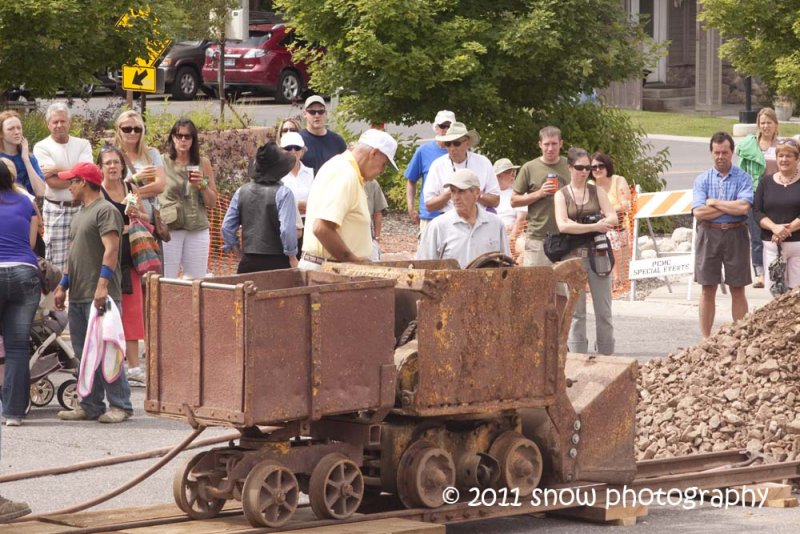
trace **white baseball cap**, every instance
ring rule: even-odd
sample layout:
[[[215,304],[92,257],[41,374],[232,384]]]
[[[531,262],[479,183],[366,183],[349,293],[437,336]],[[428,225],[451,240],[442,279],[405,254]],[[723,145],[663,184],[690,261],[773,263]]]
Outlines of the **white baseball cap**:
[[[460,169],[445,179],[444,184],[445,187],[452,185],[462,190],[466,190],[474,187],[476,188],[480,188],[480,181],[478,176],[472,171],[468,169]]]
[[[446,110],[440,110],[437,114],[433,123],[434,127],[446,123],[453,124],[456,120],[455,115],[452,111]]]
[[[303,110],[307,109],[311,105],[315,103],[320,104],[325,108],[325,102],[322,96],[318,95],[312,95],[305,100]]]
[[[302,137],[299,133],[295,132],[285,132],[281,137],[280,147],[284,148],[288,146],[294,146],[305,147],[304,141]]]
[[[358,142],[371,147],[377,149],[387,157],[395,170],[399,170],[394,160],[397,147],[397,141],[390,135],[383,131],[375,129],[370,129],[361,134]]]

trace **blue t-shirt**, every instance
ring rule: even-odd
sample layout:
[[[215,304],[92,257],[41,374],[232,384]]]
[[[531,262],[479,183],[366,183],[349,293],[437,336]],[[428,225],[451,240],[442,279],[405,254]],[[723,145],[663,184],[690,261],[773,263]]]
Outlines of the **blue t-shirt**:
[[[30,181],[27,170],[23,161],[21,154],[12,155],[0,152],[0,157],[13,161],[17,171],[17,176],[16,183],[17,183],[25,187],[28,192],[33,195],[35,194]],[[31,164],[36,172],[43,181],[44,179],[44,175],[39,166],[36,157],[32,154],[29,155]]]
[[[18,262],[31,264],[38,267],[37,259],[30,245],[30,233],[31,219],[37,214],[30,199],[24,194],[14,192],[2,191],[0,195],[0,218],[3,222],[3,229],[0,233],[0,263],[13,263]]]
[[[300,134],[304,141],[307,150],[301,160],[304,165],[311,167],[315,176],[324,163],[333,157],[346,151],[347,145],[343,138],[331,130],[327,130],[325,135],[319,136],[311,133],[306,129],[302,129]]]
[[[415,183],[422,177],[422,182],[419,187],[419,215],[421,219],[432,219],[441,214],[441,211],[437,211],[429,212],[426,208],[423,199],[423,188],[432,162],[438,158],[448,153],[446,149],[439,147],[435,141],[431,141],[420,146],[415,152],[404,174],[407,180]]]

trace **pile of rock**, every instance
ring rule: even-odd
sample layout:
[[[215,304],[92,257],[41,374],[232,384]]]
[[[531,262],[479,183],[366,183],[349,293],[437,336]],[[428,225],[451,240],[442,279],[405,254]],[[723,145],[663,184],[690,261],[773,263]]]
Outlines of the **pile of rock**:
[[[691,251],[692,239],[692,228],[680,227],[674,230],[671,236],[658,236],[655,240],[649,236],[640,236],[638,239],[638,259],[648,259],[657,257],[656,248],[659,254],[680,253],[687,253]]]
[[[777,461],[792,460],[800,457],[800,322],[800,288],[796,288],[732,325],[725,326],[715,335],[692,347],[662,359],[650,361],[640,369],[636,448],[639,459],[661,458],[696,453],[721,451],[739,448],[768,455]]]

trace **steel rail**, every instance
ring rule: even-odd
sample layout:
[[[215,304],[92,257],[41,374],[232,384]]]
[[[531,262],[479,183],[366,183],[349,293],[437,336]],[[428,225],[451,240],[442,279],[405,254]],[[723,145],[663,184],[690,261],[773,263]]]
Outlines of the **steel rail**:
[[[757,458],[742,450],[728,450],[728,451],[681,456],[663,459],[646,460],[637,462],[637,468],[636,479],[642,479],[665,475],[695,472],[738,463],[751,461]]]

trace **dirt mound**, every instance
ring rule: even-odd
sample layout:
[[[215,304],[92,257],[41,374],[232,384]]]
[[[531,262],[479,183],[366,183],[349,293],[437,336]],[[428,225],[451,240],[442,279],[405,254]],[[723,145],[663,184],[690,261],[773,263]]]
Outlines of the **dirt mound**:
[[[712,452],[739,448],[765,454],[778,461],[793,460],[800,455],[800,415],[798,411],[800,392],[800,288],[797,288],[764,306],[735,324],[725,326],[716,334],[696,346],[648,363],[640,369],[636,448],[638,459],[661,458],[703,452]]]

